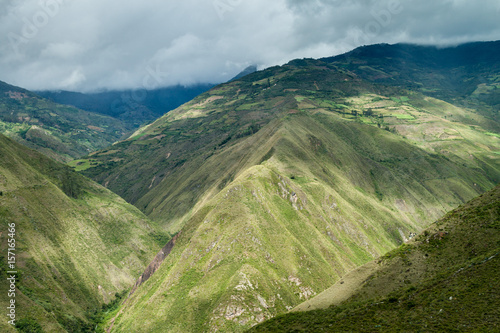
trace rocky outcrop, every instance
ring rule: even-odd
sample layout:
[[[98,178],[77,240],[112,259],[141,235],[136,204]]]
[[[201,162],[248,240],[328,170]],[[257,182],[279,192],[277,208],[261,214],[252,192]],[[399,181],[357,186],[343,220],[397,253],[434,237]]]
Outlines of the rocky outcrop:
[[[179,233],[171,239],[162,249],[155,257],[145,270],[143,274],[139,278],[131,290],[129,296],[133,295],[137,288],[147,281],[158,269],[161,265],[165,259],[171,252],[174,246],[177,239],[181,233]]]

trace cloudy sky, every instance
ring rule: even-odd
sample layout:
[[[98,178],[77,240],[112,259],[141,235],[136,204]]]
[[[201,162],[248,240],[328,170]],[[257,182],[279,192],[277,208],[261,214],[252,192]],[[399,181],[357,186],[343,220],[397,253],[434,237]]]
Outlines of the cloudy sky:
[[[285,63],[295,58],[332,56],[366,44],[408,42],[426,44],[447,45],[479,40],[500,40],[500,0],[246,0],[151,0],[137,1],[101,0],[0,0],[0,80],[33,90],[60,89],[79,91],[90,91],[106,89],[151,88],[179,84],[187,85],[202,82],[222,82],[232,77],[248,65],[257,64],[260,68]]]

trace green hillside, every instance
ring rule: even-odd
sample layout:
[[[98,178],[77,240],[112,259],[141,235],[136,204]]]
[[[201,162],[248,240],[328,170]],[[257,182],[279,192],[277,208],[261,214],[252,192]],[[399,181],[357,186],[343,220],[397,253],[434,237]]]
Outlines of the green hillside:
[[[380,256],[422,230],[445,213],[495,186],[500,180],[498,133],[491,128],[491,119],[473,109],[454,105],[410,90],[368,82],[348,71],[322,61],[298,60],[281,67],[274,67],[217,87],[141,129],[128,139],[73,163],[76,168],[124,197],[172,233],[181,231],[174,248],[161,267],[115,314],[109,322],[113,332],[241,332],[260,322],[283,313],[324,290],[351,270]]]
[[[422,332],[495,332],[500,330],[500,261],[500,185],[496,188],[448,214],[410,242],[389,253],[376,261],[351,273],[321,295],[301,305],[297,310],[318,309],[313,311],[288,313],[254,328],[249,332]],[[357,279],[357,275],[367,275],[361,279]]]
[[[385,171],[372,170],[376,179],[397,163],[408,164],[397,156],[394,161],[383,154],[398,155],[395,151],[380,152],[372,144],[373,139],[362,140],[352,132],[351,128],[363,133],[369,131],[392,139],[385,143],[397,142],[404,143],[413,152],[405,157],[419,164],[420,151],[432,157],[443,158],[466,171],[480,172],[488,179],[487,184],[478,179],[476,194],[493,187],[500,178],[496,151],[499,142],[496,131],[491,132],[492,120],[477,113],[475,109],[463,108],[414,92],[398,88],[372,84],[322,61],[300,60],[281,67],[277,67],[249,75],[241,80],[222,85],[169,113],[152,124],[139,130],[127,140],[71,163],[80,171],[117,193],[152,217],[167,225],[179,220],[206,194],[218,192],[241,171],[260,162],[272,147],[252,146],[252,150],[246,149],[263,134],[271,138],[281,127],[284,120],[296,118],[332,122],[348,130],[334,133],[375,164],[385,163]],[[337,155],[333,146],[326,154]],[[463,197],[449,207],[465,202]],[[416,164],[415,169],[425,170]],[[332,127],[326,131],[336,130]]]
[[[26,90],[12,86],[0,81],[0,133],[5,135],[58,161],[66,162],[108,146],[122,138],[126,132],[124,124],[119,120],[106,116],[80,110],[73,107],[60,105],[40,97]]]
[[[103,305],[115,299],[115,293],[121,294],[132,286],[157,251],[168,241],[169,237],[158,232],[157,226],[136,209],[114,194],[91,181],[77,174],[66,166],[50,159],[35,151],[22,146],[0,134],[0,293],[0,306],[5,310],[9,303],[7,273],[13,269],[8,266],[8,248],[12,224],[15,223],[15,267],[18,272],[16,283],[16,322],[22,332],[68,332],[90,332],[99,320],[99,315]],[[4,316],[0,328],[1,332],[15,332]]]
[[[323,59],[323,61],[337,65],[352,72],[369,81],[406,88],[414,91],[418,91],[428,96],[438,98],[461,106],[474,108],[480,113],[494,120],[490,126],[498,131],[500,99],[500,65],[497,54],[500,50],[500,41],[470,43],[447,48],[404,44],[390,45],[386,44],[365,46],[339,56]]]

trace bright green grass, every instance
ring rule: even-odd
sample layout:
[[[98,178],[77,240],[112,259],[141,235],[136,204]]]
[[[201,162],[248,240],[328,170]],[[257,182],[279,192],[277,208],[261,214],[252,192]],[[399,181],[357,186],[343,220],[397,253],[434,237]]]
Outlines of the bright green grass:
[[[259,103],[247,103],[249,104],[244,104],[240,105],[237,109],[238,111],[249,110],[250,110],[256,107]]]
[[[500,135],[496,133],[486,132],[488,133],[484,133],[487,135],[492,136],[499,138],[500,138]]]
[[[81,160],[74,160],[69,162],[68,165],[78,172],[80,171],[84,171],[101,163],[97,160],[88,159],[85,159]]]
[[[415,197],[428,203],[426,207],[435,207],[435,199],[452,208],[459,200],[442,188],[456,188],[472,197],[474,193],[451,179],[456,175],[441,173],[454,167],[443,159],[435,160],[402,140],[386,140],[397,136],[371,126],[345,122],[334,117],[320,114],[314,116],[298,115],[287,117],[275,133],[267,127],[232,147],[231,154],[222,152],[207,159],[203,168],[210,169],[221,158],[236,158],[235,154],[246,147],[262,147],[246,157],[256,163],[273,147],[272,157],[266,157],[262,165],[247,166],[236,176],[227,176],[217,195],[198,208],[203,214],[186,217],[182,235],[171,257],[152,279],[132,297],[120,316],[116,318],[114,328],[117,332],[136,331],[142,328],[154,332],[162,330],[192,332],[215,330],[230,332],[241,332],[257,322],[257,315],[274,316],[304,300],[304,292],[309,297],[325,289],[325,283],[339,280],[339,276],[396,246],[401,240],[399,229],[406,235],[421,228],[413,213],[402,213],[394,201],[404,199],[407,205],[418,207]],[[449,178],[436,187],[427,180],[443,176]],[[354,188],[345,173],[346,168],[359,185]],[[404,185],[394,186],[388,179],[404,179]],[[236,321],[225,318],[234,312],[239,313]],[[437,218],[444,210],[434,215],[423,215],[425,219]],[[465,169],[459,172],[461,178],[471,176]],[[393,175],[386,175],[383,170],[390,166]],[[444,164],[441,171],[435,170],[438,164]],[[263,309],[262,302],[273,305]],[[300,281],[300,287],[288,279]],[[169,310],[158,313],[158,307]],[[409,185],[414,193],[408,196]],[[383,161],[378,167],[373,161]]]

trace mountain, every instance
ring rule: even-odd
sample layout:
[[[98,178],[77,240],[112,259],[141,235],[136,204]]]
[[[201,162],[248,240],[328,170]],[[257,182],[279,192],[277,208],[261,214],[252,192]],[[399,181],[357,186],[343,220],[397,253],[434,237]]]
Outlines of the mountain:
[[[169,111],[189,101],[198,95],[208,90],[214,86],[213,84],[199,84],[191,86],[177,86],[148,90],[132,90],[114,91],[95,93],[81,93],[65,91],[40,91],[36,93],[56,103],[73,106],[80,109],[113,117],[120,120],[126,124],[128,130],[136,129],[160,117]]]
[[[301,59],[280,67],[273,67],[216,87],[137,131],[128,139],[74,162],[77,169],[120,195],[173,234],[179,232],[172,250],[158,269],[117,311],[109,324],[115,332],[199,332],[206,331],[241,332],[264,320],[283,313],[324,290],[350,271],[380,256],[411,238],[445,213],[492,188],[500,182],[498,122],[487,111],[491,106],[481,101],[472,101],[474,108],[448,102],[405,87],[370,81],[336,64],[321,60]]]
[[[245,76],[253,73],[257,71],[258,70],[256,65],[250,65],[229,81],[229,82],[237,80]]]
[[[0,81],[0,132],[27,146],[37,150],[54,159],[65,162],[103,148],[121,139],[125,135],[126,129],[123,123],[116,119],[80,110],[73,107],[60,105],[44,99],[33,93],[24,89],[6,84]]]
[[[500,255],[500,185],[493,190],[449,213],[413,240],[377,260],[350,273],[334,286],[294,310],[298,311],[317,310],[305,312],[293,312],[272,320],[254,328],[249,332],[344,332],[348,331],[365,332],[414,332],[418,331],[433,332],[491,332],[500,330],[500,301],[499,297]]]
[[[6,316],[0,323],[0,332],[85,332],[93,331],[103,307],[132,286],[153,256],[170,238],[138,210],[114,194],[61,164],[0,134],[0,290],[2,294],[0,305],[5,310],[10,304],[10,299],[15,299],[17,331],[7,323]],[[15,296],[7,296],[11,290],[8,271],[17,271]],[[12,256],[15,260],[14,267],[10,266]],[[12,244],[16,244],[13,251],[8,251]]]
[[[498,125],[500,101],[500,64],[497,56],[500,51],[500,41],[470,43],[452,47],[443,48],[405,44],[398,44],[392,45],[386,44],[365,46],[339,56],[321,59],[326,62],[335,64],[373,82],[399,86],[466,107],[474,107],[482,114],[495,120],[494,125]]]

